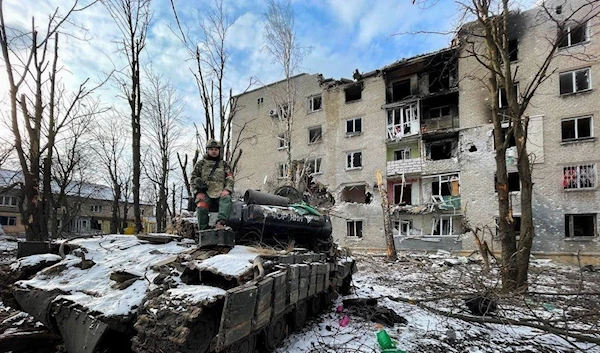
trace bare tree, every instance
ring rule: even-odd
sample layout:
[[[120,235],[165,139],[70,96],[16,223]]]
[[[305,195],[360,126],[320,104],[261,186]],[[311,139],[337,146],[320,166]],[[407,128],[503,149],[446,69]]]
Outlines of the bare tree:
[[[135,226],[135,232],[141,232],[143,227],[141,222],[140,199],[141,148],[141,126],[142,104],[140,58],[142,52],[145,48],[148,28],[152,16],[150,8],[150,0],[102,0],[123,36],[122,40],[118,42],[120,53],[127,58],[127,69],[116,77],[117,83],[129,105],[131,117],[132,147],[132,164],[133,172],[132,185]]]
[[[95,88],[86,88],[87,80],[82,83],[74,93],[68,93],[61,83],[58,62],[58,52],[59,34],[62,28],[71,23],[70,18],[75,13],[83,10],[94,4],[79,5],[78,1],[74,1],[64,14],[60,14],[58,8],[49,16],[48,21],[41,32],[32,18],[31,31],[23,31],[9,26],[5,20],[2,1],[0,1],[0,45],[2,49],[3,59],[8,79],[11,129],[15,140],[14,144],[24,178],[19,209],[28,240],[45,240],[48,236],[48,204],[40,201],[51,193],[51,170],[56,136],[76,114],[74,110],[78,103],[90,95]]]
[[[266,40],[265,49],[269,52],[274,63],[280,65],[285,77],[282,90],[269,90],[277,111],[278,118],[283,126],[282,133],[277,137],[281,140],[279,145],[287,148],[287,180],[290,185],[297,187],[297,169],[305,164],[292,163],[292,134],[294,115],[296,111],[296,102],[297,88],[293,78],[303,59],[309,53],[310,48],[300,46],[295,35],[294,22],[294,15],[290,0],[268,0],[268,9],[265,15],[266,25],[265,24]]]
[[[233,172],[242,153],[239,141],[232,141],[232,131],[235,113],[239,110],[237,106],[237,97],[232,96],[232,90],[225,87],[225,79],[229,54],[226,49],[225,43],[229,29],[233,23],[229,20],[228,12],[222,0],[215,0],[213,6],[208,8],[206,17],[202,19],[197,19],[201,29],[201,38],[193,38],[187,29],[186,24],[181,22],[173,0],[170,0],[177,27],[174,31],[189,53],[189,58],[194,61],[195,69],[191,70],[195,80],[203,107],[205,121],[202,125],[204,132],[204,140],[215,138],[220,139],[224,146],[224,159],[231,162]],[[246,90],[253,84],[251,79]]]
[[[90,170],[92,166],[92,158],[90,144],[92,122],[96,117],[98,111],[103,111],[98,100],[87,99],[76,106],[74,110],[75,117],[57,137],[54,147],[55,151],[51,171],[52,181],[51,192],[46,197],[47,210],[50,223],[50,234],[55,238],[60,236],[64,229],[79,212],[79,205],[73,205],[68,199],[73,196],[81,197],[80,192],[81,187],[90,183]],[[60,228],[58,219],[62,220]]]
[[[494,128],[494,137],[496,157],[496,170],[499,214],[498,225],[502,251],[502,277],[503,289],[509,291],[527,288],[529,261],[534,235],[532,204],[533,183],[532,178],[532,168],[533,156],[527,151],[528,130],[529,118],[526,111],[540,86],[556,72],[556,68],[551,64],[558,55],[557,50],[568,34],[567,25],[574,23],[584,23],[598,16],[599,9],[597,0],[565,1],[557,0],[552,6],[545,2],[535,9],[535,16],[530,18],[526,30],[530,30],[538,26],[550,24],[554,25],[557,31],[546,37],[540,38],[538,51],[543,53],[537,60],[534,70],[524,75],[518,75],[517,68],[511,64],[511,54],[510,41],[512,28],[523,14],[513,11],[513,2],[508,0],[473,0],[459,3],[465,12],[465,18],[475,20],[461,27],[459,34],[463,58],[470,58],[477,61],[486,73],[485,77],[475,77],[489,90],[491,117]],[[506,153],[511,137],[515,140],[517,155],[517,165],[521,186],[520,196],[521,206],[521,225],[520,238],[517,242],[514,230],[515,225],[510,202],[506,161]],[[554,5],[561,6],[563,14],[559,17],[556,13]],[[500,99],[502,90],[506,101],[501,109]],[[580,60],[590,60],[590,54],[586,53]],[[508,124],[507,133],[503,132],[503,124]],[[518,92],[516,86],[517,80],[520,86]]]
[[[169,183],[169,175],[173,169],[171,161],[175,155],[175,151],[179,145],[183,130],[184,119],[183,114],[184,105],[182,97],[177,91],[176,87],[160,75],[148,70],[148,86],[142,90],[143,98],[146,103],[142,112],[145,120],[145,134],[149,137],[147,141],[149,152],[146,154],[147,158],[144,164],[147,177],[155,187],[158,195],[156,211],[157,231],[163,232],[166,226],[168,205]]]
[[[124,154],[129,132],[126,126],[123,126],[123,120],[120,114],[113,110],[110,113],[106,114],[104,119],[99,119],[99,124],[97,124],[93,133],[94,137],[94,141],[92,149],[95,153],[100,165],[99,172],[107,183],[111,185],[112,193],[110,232],[115,235],[121,227],[120,203],[123,199],[122,192],[129,178],[128,171],[124,165],[127,164]]]

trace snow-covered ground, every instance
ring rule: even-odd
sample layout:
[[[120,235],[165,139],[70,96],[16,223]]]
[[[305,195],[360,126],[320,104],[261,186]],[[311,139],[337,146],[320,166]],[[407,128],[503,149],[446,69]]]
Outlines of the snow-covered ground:
[[[541,329],[520,325],[469,322],[443,313],[472,318],[476,321],[481,318],[471,315],[464,304],[464,298],[474,293],[499,291],[500,284],[496,279],[497,272],[486,276],[481,271],[481,266],[464,258],[454,258],[443,253],[439,255],[409,254],[397,262],[387,262],[383,257],[357,256],[359,272],[354,275],[355,295],[338,299],[336,304],[301,332],[291,335],[277,352],[315,353],[320,352],[352,353],[361,352],[381,352],[375,336],[378,331],[384,328],[396,343],[398,348],[407,352],[469,352],[473,353],[494,352],[600,352],[599,344],[578,342],[563,335],[551,334]],[[557,327],[573,334],[583,334],[600,342],[599,312],[600,271],[588,272],[573,266],[560,265],[546,260],[533,260],[530,275],[530,291],[546,294],[499,298],[497,312],[484,317],[490,321],[507,322],[509,318],[527,323],[533,323],[545,320]],[[390,308],[407,320],[407,324],[397,324],[392,327],[387,327],[371,322],[349,308],[337,313],[336,307],[347,297],[377,298],[380,306]],[[345,314],[351,318],[347,327],[341,327],[339,321]],[[575,293],[593,293],[580,295]]]
[[[441,252],[437,254],[402,254],[397,262],[388,262],[382,257],[356,254],[358,272],[354,274],[354,291],[352,295],[340,298],[320,316],[309,322],[301,332],[291,334],[277,352],[305,353],[328,352],[344,353],[381,352],[375,336],[378,331],[385,329],[395,342],[398,349],[408,352],[468,352],[472,353],[521,352],[600,352],[600,346],[596,343],[577,341],[569,337],[578,335],[589,341],[600,342],[599,314],[600,300],[600,271],[594,267],[582,268],[558,264],[548,260],[533,260],[530,273],[530,294],[517,296],[500,295],[500,283],[495,269],[489,274],[483,273],[479,262],[473,259],[460,258]],[[344,299],[376,297],[379,307],[392,309],[408,323],[386,326],[371,321],[372,307],[342,305]],[[22,326],[33,327],[39,326],[32,318],[5,305],[0,302],[0,335],[12,332]],[[482,318],[470,314],[463,301],[474,293],[494,293],[498,301],[498,310]],[[555,334],[535,326],[544,324],[553,326]],[[346,315],[350,319],[346,326],[342,320]],[[9,246],[0,239],[0,246]]]

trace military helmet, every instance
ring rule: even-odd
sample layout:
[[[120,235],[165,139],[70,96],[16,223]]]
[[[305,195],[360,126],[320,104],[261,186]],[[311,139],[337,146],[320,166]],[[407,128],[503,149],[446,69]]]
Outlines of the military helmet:
[[[222,146],[220,142],[214,139],[209,139],[206,146],[207,149],[212,148],[219,148],[219,150]]]

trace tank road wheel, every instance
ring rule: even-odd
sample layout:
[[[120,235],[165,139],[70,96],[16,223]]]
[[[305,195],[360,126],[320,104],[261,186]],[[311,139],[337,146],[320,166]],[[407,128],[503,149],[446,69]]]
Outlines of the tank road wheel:
[[[306,321],[308,314],[308,306],[306,301],[302,301],[302,302],[297,304],[295,309],[290,313],[289,317],[289,321],[290,327],[292,331],[299,331],[304,325]]]
[[[256,335],[252,335],[244,338],[238,341],[226,348],[223,352],[226,353],[254,353],[256,349]]]
[[[263,341],[262,343],[266,351],[270,352],[274,350],[282,343],[286,336],[287,328],[285,318],[283,315],[274,320],[265,328],[263,336]]]
[[[216,320],[214,314],[202,316],[197,320],[188,324],[189,332],[181,351],[185,353],[205,353],[209,351],[210,346],[212,339],[216,334],[218,329]]]

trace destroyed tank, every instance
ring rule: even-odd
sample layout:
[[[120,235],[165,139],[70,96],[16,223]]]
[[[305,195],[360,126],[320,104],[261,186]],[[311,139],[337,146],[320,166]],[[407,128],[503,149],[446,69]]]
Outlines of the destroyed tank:
[[[288,199],[264,193],[251,191],[246,193],[244,202],[236,202],[226,229],[210,229],[198,232],[195,240],[167,234],[152,234],[145,236],[109,235],[101,237],[76,239],[60,244],[60,255],[42,255],[24,258],[12,266],[15,271],[25,271],[28,266],[39,266],[42,256],[47,267],[31,278],[14,283],[13,293],[21,308],[52,330],[60,334],[69,353],[133,352],[145,353],[172,352],[190,353],[223,352],[252,353],[258,348],[262,351],[272,351],[283,342],[288,332],[300,329],[310,315],[317,315],[335,296],[349,292],[354,260],[333,247],[331,221],[307,205],[290,205]]]

